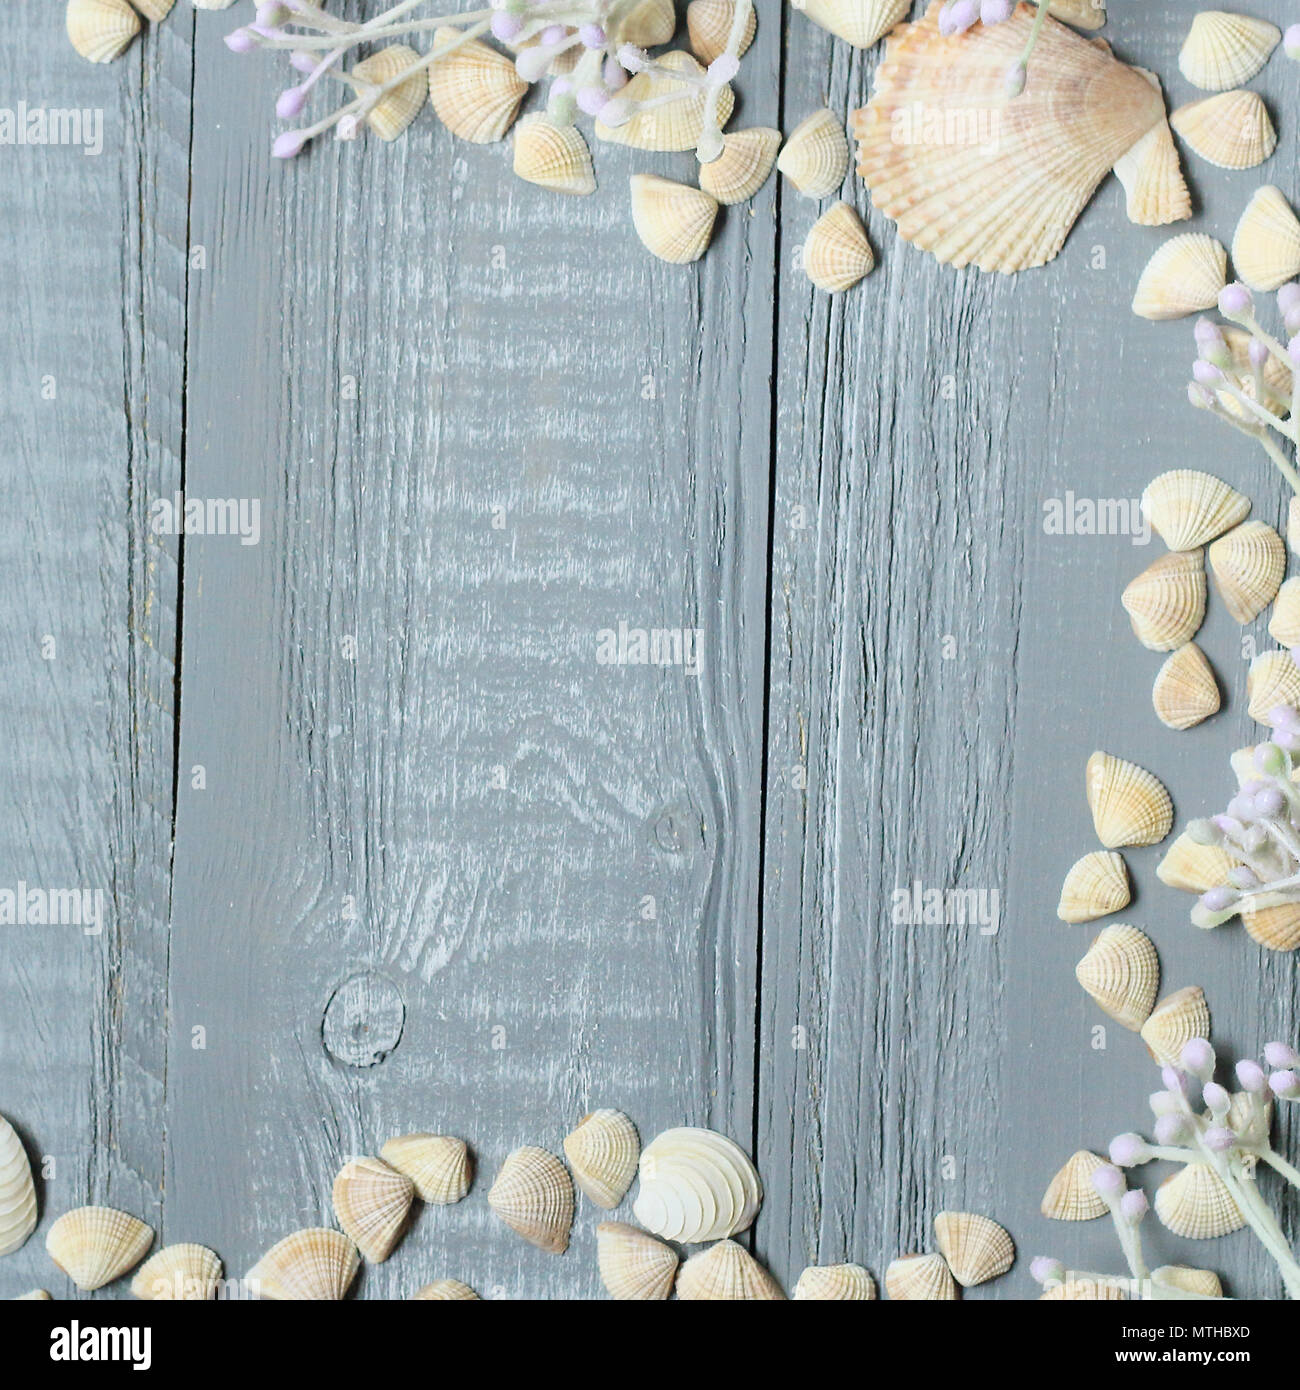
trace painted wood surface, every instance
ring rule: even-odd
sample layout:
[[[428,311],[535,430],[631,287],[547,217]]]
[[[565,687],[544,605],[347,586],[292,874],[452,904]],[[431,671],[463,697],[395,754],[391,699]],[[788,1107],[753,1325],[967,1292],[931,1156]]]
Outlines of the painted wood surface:
[[[269,160],[267,115],[282,72],[220,44],[230,18],[177,11],[111,69],[85,66],[64,43],[56,6],[16,0],[0,68],[20,98],[104,108],[105,152],[6,150],[0,265],[15,294],[4,342],[0,634],[7,665],[0,878],[105,889],[104,932],[10,927],[0,939],[0,1107],[52,1163],[40,1227],[80,1200],[112,1201],[222,1253],[233,1275],[294,1226],[329,1221],[329,1182],[342,1161],[408,1129],[447,1129],[471,1141],[482,1175],[462,1208],[423,1212],[395,1259],[365,1272],[360,1297],[399,1297],[444,1274],[498,1297],[596,1297],[593,1208],[581,1203],[570,1255],[546,1257],[501,1229],[484,1202],[493,1171],[515,1144],[557,1145],[587,1108],[617,1104],[649,1135],[673,1123],[709,1123],[754,1146],[768,1194],[753,1244],[789,1287],[805,1263],[856,1259],[878,1273],[899,1250],[926,1248],[935,1211],[962,1205],[1004,1219],[1024,1251],[1112,1269],[1119,1255],[1105,1229],[1053,1227],[1036,1215],[1043,1185],[1068,1153],[1142,1124],[1154,1076],[1137,1039],[1104,1021],[1071,979],[1092,932],[1054,920],[1060,876],[1093,843],[1081,773],[1093,746],[1144,759],[1169,782],[1182,818],[1226,797],[1228,752],[1249,739],[1240,631],[1215,604],[1203,640],[1229,697],[1228,711],[1192,734],[1168,734],[1148,708],[1156,660],[1132,639],[1117,594],[1160,546],[1043,534],[1043,503],[1061,496],[1134,497],[1160,468],[1187,461],[1241,481],[1269,521],[1283,498],[1246,442],[1212,432],[1182,404],[1188,327],[1139,323],[1126,307],[1137,272],[1163,233],[1128,225],[1117,185],[1106,184],[1053,267],[1009,280],[946,270],[898,241],[850,176],[882,264],[858,292],[832,301],[811,291],[794,261],[817,207],[775,182],[725,223],[699,268],[668,268],[644,256],[626,218],[626,175],[638,167],[686,177],[690,160],[597,149],[598,195],[560,203],[512,178],[506,148],[467,148],[424,119],[396,146],[326,144],[289,168]],[[1294,967],[1229,930],[1197,934],[1145,850],[1129,856],[1140,894],[1127,915],[1157,939],[1169,984],[1204,983],[1229,1051],[1295,1031]],[[788,128],[824,102],[843,115],[865,101],[875,60],[764,3],[738,119]],[[1189,100],[1174,60],[1193,5],[1111,0],[1113,41]],[[260,540],[151,534],[149,504],[183,486],[191,496],[257,499]],[[998,932],[892,924],[892,892],[910,883],[999,893]],[[620,625],[700,630],[701,673],[601,665],[597,633]],[[1199,1251],[1153,1230],[1159,1259],[1214,1264],[1240,1293],[1277,1291],[1248,1236]],[[1225,240],[1258,176],[1193,169],[1198,222]],[[68,1295],[36,1239],[0,1267],[0,1296],[38,1285]],[[1294,69],[1278,60],[1259,81],[1293,150]],[[1031,1295],[1025,1267],[975,1296]],[[1295,195],[1294,165],[1281,154],[1262,173]],[[1251,8],[1285,22],[1280,0]]]

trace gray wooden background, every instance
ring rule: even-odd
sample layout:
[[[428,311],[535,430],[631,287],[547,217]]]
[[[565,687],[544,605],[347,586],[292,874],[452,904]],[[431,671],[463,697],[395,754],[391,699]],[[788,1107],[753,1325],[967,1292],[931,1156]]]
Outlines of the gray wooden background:
[[[79,61],[50,0],[11,0],[0,61],[4,102],[103,108],[105,151],[1,148],[0,271],[10,302],[0,346],[1,881],[105,888],[110,922],[99,938],[53,927],[0,928],[0,1106],[47,1164],[39,1235],[0,1265],[0,1297],[37,1285],[71,1294],[41,1247],[50,1220],[86,1199],[129,1207],[175,1239],[209,1242],[238,1275],[279,1235],[329,1218],[329,1183],[340,1162],[410,1128],[457,1132],[476,1148],[484,1177],[462,1207],[424,1212],[392,1261],[364,1272],[361,1297],[399,1297],[442,1275],[498,1297],[596,1297],[593,1208],[582,1202],[569,1255],[543,1256],[497,1225],[483,1200],[495,1166],[518,1143],[552,1146],[593,1105],[627,1109],[647,1137],[674,1123],[710,1124],[753,1146],[768,1193],[753,1244],[788,1287],[805,1263],[856,1259],[880,1274],[896,1252],[926,1247],[936,1211],[965,1206],[1003,1219],[1027,1258],[976,1297],[1030,1297],[1029,1254],[1118,1269],[1107,1226],[1056,1227],[1037,1216],[1041,1188],[1068,1153],[1144,1123],[1155,1076],[1136,1037],[1104,1022],[1071,975],[1093,932],[1054,919],[1060,876],[1094,842],[1081,780],[1094,746],[1142,760],[1168,780],[1182,820],[1227,799],[1229,751],[1249,739],[1240,633],[1215,601],[1203,639],[1230,696],[1226,713],[1186,735],[1163,730],[1148,705],[1157,660],[1132,638],[1117,595],[1161,547],[1043,533],[1043,503],[1054,496],[1134,497],[1159,469],[1189,462],[1239,482],[1274,523],[1284,504],[1264,458],[1184,405],[1190,325],[1148,325],[1127,309],[1138,270],[1165,233],[1127,224],[1117,183],[1106,184],[1053,267],[1011,279],[950,271],[898,241],[851,177],[882,263],[863,287],[834,301],[811,290],[794,258],[817,209],[776,182],[733,211],[698,268],[666,267],[642,253],[626,214],[629,169],[689,176],[690,160],[597,148],[598,195],[564,201],[513,179],[507,147],[465,147],[425,116],[398,145],[324,143],[288,168],[270,160],[271,106],[287,70],[222,46],[236,12],[196,15],[186,2],[112,68]],[[1294,970],[1231,928],[1202,935],[1138,850],[1133,920],[1157,939],[1168,986],[1203,983],[1231,1054],[1297,1029]],[[765,0],[736,120],[790,127],[823,102],[845,114],[865,101],[875,61]],[[1232,175],[1190,163],[1200,226],[1226,240],[1252,188],[1270,180],[1295,196],[1296,69],[1279,56],[1262,77],[1283,141],[1263,171]],[[1188,101],[1175,56],[1196,5],[1183,0],[1111,0],[1110,39]],[[183,485],[191,496],[260,498],[262,542],[151,534],[149,504]],[[908,882],[999,891],[1001,932],[892,925],[891,891]],[[619,624],[702,628],[704,673],[598,665],[596,631]],[[1247,1234],[1197,1249],[1151,1227],[1152,1256],[1218,1267],[1237,1293],[1276,1297],[1281,1286]],[[1294,19],[1284,0],[1251,0],[1252,13]]]

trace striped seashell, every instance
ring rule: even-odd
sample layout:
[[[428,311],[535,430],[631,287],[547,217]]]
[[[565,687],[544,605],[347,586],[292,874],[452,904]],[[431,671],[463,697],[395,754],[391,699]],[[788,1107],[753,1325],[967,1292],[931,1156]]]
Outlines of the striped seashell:
[[[785,1296],[773,1277],[742,1247],[727,1238],[685,1261],[677,1274],[677,1296],[680,1301],[785,1301]]]
[[[650,103],[649,109],[637,111],[620,124],[612,125],[606,112],[594,124],[598,139],[646,151],[679,152],[695,150],[701,140],[707,97],[703,90],[661,73],[643,71],[634,75],[619,94],[620,110],[626,110],[624,103]],[[670,70],[701,76],[704,70],[691,54],[672,50],[657,59],[657,64]],[[717,122],[724,127],[734,108],[734,93],[730,86],[723,86],[718,93]]]
[[[1300,274],[1300,223],[1282,191],[1267,184],[1253,194],[1237,225],[1232,244],[1233,261],[1238,277],[1256,291],[1273,291]]]
[[[467,1195],[472,1182],[473,1166],[466,1142],[454,1137],[421,1132],[417,1132],[389,1140],[381,1147],[380,1156],[391,1167],[411,1180],[420,1199],[427,1204],[447,1205],[459,1202]]]
[[[617,1301],[659,1301],[669,1299],[679,1263],[679,1256],[672,1247],[636,1227],[624,1223],[604,1222],[597,1226],[597,1256],[600,1276],[605,1289]]]
[[[1157,866],[1157,877],[1169,887],[1199,895],[1226,882],[1229,871],[1238,863],[1218,845],[1201,845],[1184,832],[1177,837]]]
[[[871,1301],[877,1298],[875,1281],[866,1269],[856,1264],[840,1264],[827,1266],[815,1266],[806,1268],[798,1279],[793,1295],[793,1301]]]
[[[1210,1239],[1231,1233],[1247,1224],[1229,1190],[1210,1167],[1201,1163],[1189,1163],[1158,1186],[1153,1206],[1161,1223],[1174,1234],[1188,1239]]]
[[[1223,91],[1243,85],[1262,70],[1281,38],[1281,31],[1270,23],[1244,15],[1220,11],[1204,11],[1197,14],[1179,55],[1179,67],[1185,77],[1194,85],[1208,91]]]
[[[1264,907],[1246,906],[1241,913],[1242,923],[1250,937],[1258,944],[1272,951],[1292,951],[1300,947],[1300,904],[1285,903]]]
[[[1155,1269],[1151,1275],[1152,1280],[1167,1287],[1206,1297],[1219,1298],[1223,1296],[1222,1284],[1217,1274],[1211,1271],[1176,1265],[1167,1265]]]
[[[1209,560],[1226,607],[1233,618],[1243,625],[1252,621],[1276,597],[1286,570],[1286,552],[1281,537],[1272,527],[1261,521],[1246,521],[1212,543],[1209,548]]]
[[[1161,474],[1149,484],[1142,495],[1141,510],[1171,551],[1190,551],[1199,549],[1244,520],[1250,511],[1251,500],[1212,475],[1192,469],[1177,469]]]
[[[1083,923],[1122,910],[1131,900],[1129,877],[1123,858],[1113,851],[1095,851],[1084,856],[1071,867],[1063,884],[1057,914],[1060,919],[1071,924]]]
[[[1132,303],[1132,310],[1136,315],[1154,321],[1172,320],[1215,307],[1219,296],[1227,281],[1227,252],[1220,242],[1204,233],[1183,233],[1172,238],[1156,250],[1141,273]]]
[[[154,1232],[147,1224],[122,1211],[100,1206],[84,1206],[66,1213],[55,1221],[46,1237],[46,1249],[53,1261],[83,1291],[92,1291],[114,1281],[132,1269],[142,1260],[153,1240]]]
[[[138,1299],[152,1301],[207,1301],[214,1298],[223,1268],[220,1258],[210,1249],[200,1244],[184,1243],[164,1247],[148,1259],[137,1271],[132,1281],[131,1292]]]
[[[22,1247],[34,1231],[38,1220],[37,1202],[32,1171],[25,1149],[17,1133],[7,1119],[0,1115],[0,1256],[10,1254]]]
[[[175,0],[132,0],[134,7],[143,17],[152,22],[160,22],[165,19],[174,6]]]
[[[411,76],[383,96],[366,115],[366,122],[370,129],[384,141],[392,141],[399,137],[417,117],[428,96],[428,76],[425,67],[418,67]],[[420,62],[420,55],[406,45],[394,44],[379,50],[355,66],[351,76],[362,84],[383,85]],[[357,85],[358,94],[365,95],[365,85]]]
[[[110,63],[122,54],[142,27],[140,17],[126,0],[68,0],[65,16],[66,31],[71,44],[80,56],[94,63]]]
[[[671,41],[677,27],[677,17],[674,0],[641,0],[623,19],[617,22],[616,32],[620,43],[629,43],[642,48],[658,47]]]
[[[346,1163],[334,1179],[332,1196],[335,1213],[342,1229],[356,1245],[365,1259],[379,1264],[388,1258],[404,1230],[415,1194],[415,1187],[412,1179],[378,1158],[363,1157]]]
[[[556,125],[542,114],[530,114],[522,118],[514,131],[513,168],[516,175],[526,181],[564,194],[586,196],[593,194],[597,187],[590,151],[580,130],[575,125]]]
[[[360,1267],[360,1254],[353,1242],[339,1232],[328,1228],[306,1228],[294,1232],[277,1243],[254,1265],[245,1278],[246,1285],[258,1297],[275,1301],[339,1301],[344,1298]]]
[[[1209,1039],[1211,1022],[1207,1001],[1200,986],[1190,986],[1179,990],[1157,1003],[1140,1030],[1140,1036],[1158,1065],[1177,1065],[1183,1048],[1192,1039]]]
[[[1159,226],[1188,219],[1192,214],[1191,196],[1182,171],[1181,162],[1168,120],[1162,119],[1115,163],[1114,172],[1125,190],[1127,217],[1136,225]],[[1148,74],[1158,91],[1158,79]]]
[[[802,264],[809,279],[817,288],[829,293],[845,292],[873,271],[875,260],[861,218],[850,204],[839,201],[817,220],[805,240],[802,250]]]
[[[645,247],[658,258],[672,264],[686,264],[699,260],[711,242],[719,208],[718,203],[704,191],[654,175],[636,173],[630,180],[633,221],[636,232]]]
[[[705,67],[726,51],[735,21],[737,0],[691,0],[686,11],[687,27],[691,50]],[[742,33],[736,56],[741,58],[748,50],[757,34],[757,10],[751,5]]]
[[[455,135],[473,143],[490,143],[503,139],[515,119],[528,86],[520,77],[513,62],[498,51],[475,39],[460,44],[429,67],[427,80],[430,104],[439,120]],[[460,31],[448,27],[435,30],[434,48],[442,48],[460,39]]]
[[[1262,370],[1263,382],[1268,389],[1262,402],[1272,413],[1281,416],[1289,411],[1294,382],[1293,372],[1276,357],[1270,354]],[[1222,332],[1235,368],[1241,380],[1241,392],[1253,401],[1258,398],[1254,367],[1249,358],[1250,334],[1242,329],[1224,325]],[[1215,392],[1217,403],[1237,419],[1244,419],[1249,413],[1246,407],[1225,388]]]
[[[1089,758],[1086,771],[1086,789],[1096,831],[1103,845],[1112,849],[1155,844],[1166,837],[1172,827],[1173,807],[1167,789],[1154,775],[1135,764],[1098,750]]]
[[[868,49],[907,15],[912,0],[802,0],[796,7],[815,24],[855,47]]]
[[[1151,651],[1171,651],[1186,644],[1194,637],[1204,620],[1207,586],[1202,551],[1173,551],[1159,558],[1131,582],[1122,593],[1121,602],[1129,617],[1134,634]]]
[[[770,176],[781,144],[781,134],[777,129],[758,127],[724,135],[722,155],[717,159],[700,167],[699,181],[701,189],[725,206],[743,203],[754,197]]]
[[[1289,647],[1300,644],[1300,578],[1293,578],[1285,581],[1279,589],[1268,624],[1269,635],[1282,646]]]
[[[574,1197],[572,1180],[562,1162],[546,1150],[532,1146],[524,1146],[513,1151],[506,1159],[488,1195],[489,1205],[499,1218],[531,1244],[549,1253],[561,1254],[567,1249],[574,1212]]]
[[[1093,1185],[1092,1178],[1097,1170],[1106,1165],[1103,1159],[1088,1151],[1080,1150],[1073,1154],[1051,1180],[1040,1204],[1041,1213],[1050,1219],[1065,1221],[1083,1221],[1096,1219],[1108,1213],[1108,1206]]]
[[[1199,647],[1192,641],[1170,654],[1158,672],[1153,687],[1153,706],[1158,717],[1167,728],[1185,730],[1198,724],[1218,711],[1221,704],[1220,692],[1211,667]]]
[[[1193,102],[1174,111],[1169,118],[1171,126],[1195,153],[1217,167],[1233,170],[1243,170],[1256,167],[1272,156],[1277,144],[1277,135],[1264,103],[1257,93],[1243,89],[1219,94]]]
[[[1289,652],[1284,650],[1263,652],[1252,661],[1247,679],[1248,711],[1251,718],[1260,723],[1271,726],[1273,711],[1280,706],[1300,708],[1300,672]]]
[[[884,1282],[889,1299],[895,1301],[952,1301],[958,1299],[957,1286],[947,1263],[942,1255],[933,1253],[903,1255],[893,1261],[887,1268]]]
[[[801,194],[815,200],[829,196],[840,188],[848,171],[850,156],[849,144],[842,124],[828,108],[823,108],[803,120],[789,136],[780,152],[776,165],[778,172],[790,180]]]
[[[1125,924],[1114,924],[1103,929],[1076,967],[1076,978],[1084,990],[1093,998],[1106,1014],[1132,1031],[1139,1031],[1150,1016],[1158,993],[1160,970],[1157,952],[1149,938],[1135,927]]]
[[[441,1279],[423,1286],[412,1295],[411,1301],[481,1301],[478,1294],[468,1285],[455,1279]]]
[[[562,1143],[577,1187],[597,1205],[607,1210],[617,1207],[629,1189],[637,1171],[640,1143],[635,1125],[626,1115],[616,1109],[599,1109],[585,1116]]]
[[[974,1287],[1003,1275],[1011,1268],[1015,1258],[1015,1246],[1009,1233],[996,1222],[982,1215],[964,1212],[941,1212],[936,1216],[934,1224],[937,1245],[956,1281],[965,1288]]]

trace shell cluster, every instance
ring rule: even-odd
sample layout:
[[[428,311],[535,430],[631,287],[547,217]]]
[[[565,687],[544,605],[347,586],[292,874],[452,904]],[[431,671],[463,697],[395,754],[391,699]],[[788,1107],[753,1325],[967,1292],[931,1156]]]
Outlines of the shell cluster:
[[[1009,1270],[1015,1259],[1015,1246],[1008,1232],[992,1219],[974,1212],[939,1212],[934,1221],[936,1252],[902,1254],[887,1268],[884,1282],[890,1301],[951,1301],[958,1298],[958,1288],[970,1288],[998,1278]]]

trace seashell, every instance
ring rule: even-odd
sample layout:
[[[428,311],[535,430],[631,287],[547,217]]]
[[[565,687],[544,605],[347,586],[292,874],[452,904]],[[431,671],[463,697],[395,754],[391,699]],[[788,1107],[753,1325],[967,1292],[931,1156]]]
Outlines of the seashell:
[[[1198,631],[1204,619],[1207,591],[1207,584],[1201,550],[1170,552],[1155,561],[1126,587],[1121,597],[1135,635],[1151,651],[1171,651],[1186,644]]]
[[[136,1273],[131,1285],[131,1292],[138,1299],[154,1301],[207,1301],[215,1296],[218,1283],[222,1276],[222,1262],[215,1252],[200,1244],[186,1243],[164,1247],[147,1260]]]
[[[1159,1002],[1140,1029],[1140,1036],[1158,1065],[1176,1065],[1184,1044],[1195,1038],[1208,1039],[1210,1035],[1210,1015],[1203,992],[1198,985],[1178,990]]]
[[[142,27],[140,17],[126,0],[68,0],[65,19],[68,38],[79,55],[95,64],[111,62],[121,55]]]
[[[1236,861],[1217,845],[1205,846],[1194,841],[1184,832],[1177,837],[1156,868],[1157,877],[1167,886],[1199,895],[1225,882],[1229,871],[1236,866]]]
[[[1083,1221],[1096,1219],[1108,1213],[1107,1204],[1093,1186],[1092,1177],[1099,1168],[1105,1166],[1105,1161],[1089,1151],[1081,1150],[1073,1154],[1051,1180],[1040,1204],[1041,1213],[1050,1219],[1065,1221]]]
[[[624,1223],[604,1222],[597,1225],[597,1251],[599,1272],[603,1285],[613,1299],[623,1301],[645,1301],[668,1300],[680,1260],[677,1252],[663,1242],[633,1226]]]
[[[1051,16],[1075,27],[1090,30],[1098,29],[1106,23],[1106,0],[1049,0],[1048,10]]]
[[[1214,1272],[1182,1266],[1170,1265],[1159,1267],[1152,1272],[1151,1279],[1157,1283],[1186,1292],[1221,1299],[1223,1292],[1220,1279]]]
[[[1209,560],[1228,611],[1238,623],[1250,623],[1277,595],[1286,569],[1285,547],[1278,533],[1264,522],[1248,520],[1209,545]]]
[[[829,293],[843,292],[851,288],[872,271],[875,261],[862,221],[855,209],[847,202],[838,202],[821,216],[810,231],[802,247],[802,264],[809,279],[818,288]]]
[[[893,1261],[887,1268],[884,1282],[889,1299],[895,1301],[950,1301],[958,1299],[957,1287],[943,1255],[928,1253],[904,1255]]]
[[[1207,1164],[1189,1163],[1158,1186],[1154,1201],[1155,1211],[1162,1224],[1175,1235],[1192,1239],[1206,1239],[1218,1237],[1239,1229],[1246,1224],[1232,1195],[1217,1174]]]
[[[1208,91],[1224,91],[1244,84],[1261,71],[1281,37],[1280,29],[1270,23],[1244,15],[1220,11],[1204,11],[1196,15],[1179,55],[1179,67],[1185,77],[1194,85]]]
[[[683,1262],[677,1277],[677,1297],[681,1301],[785,1301],[785,1296],[773,1277],[741,1246],[728,1238]]]
[[[1233,170],[1243,170],[1258,166],[1273,154],[1277,143],[1277,135],[1262,98],[1253,91],[1243,89],[1223,93],[1196,101],[1175,110],[1170,117],[1171,126],[1195,153],[1217,167]]]
[[[778,172],[789,179],[800,193],[813,199],[828,197],[842,186],[848,170],[851,155],[843,126],[828,108],[823,108],[801,122],[787,139],[777,160]]]
[[[630,43],[643,48],[657,47],[671,41],[678,25],[674,0],[641,0],[621,22],[618,27],[619,40],[623,43]]]
[[[1156,714],[1167,727],[1178,730],[1191,728],[1217,712],[1221,704],[1220,692],[1212,670],[1204,655],[1194,642],[1189,642],[1168,657],[1157,674],[1153,688],[1153,704]]]
[[[1125,190],[1127,215],[1130,221],[1138,225],[1159,226],[1187,219],[1192,215],[1191,197],[1182,170],[1179,156],[1168,121],[1162,119],[1115,163],[1114,171]],[[1149,74],[1158,91],[1158,80]]]
[[[735,19],[736,0],[691,0],[685,12],[690,45],[696,57],[706,66],[726,51]],[[756,9],[751,6],[736,56],[743,56],[752,44],[756,33],[757,23]]]
[[[1126,924],[1114,924],[1103,929],[1075,968],[1076,979],[1107,1015],[1132,1031],[1139,1031],[1150,1015],[1158,993],[1160,970],[1157,952],[1151,940],[1137,928]]]
[[[334,1179],[332,1196],[335,1213],[342,1229],[356,1245],[365,1259],[379,1264],[388,1258],[402,1233],[415,1195],[413,1180],[376,1157],[363,1157],[346,1163]]]
[[[1284,650],[1275,650],[1262,653],[1253,660],[1247,677],[1248,711],[1251,718],[1262,724],[1271,725],[1271,713],[1281,705],[1300,709],[1300,672],[1289,652]]]
[[[1256,291],[1273,291],[1300,273],[1300,223],[1283,194],[1275,186],[1265,185],[1253,194],[1237,225],[1232,244],[1233,261],[1238,277]]]
[[[1251,508],[1251,500],[1210,474],[1190,469],[1175,469],[1159,475],[1144,489],[1140,509],[1171,551],[1190,551],[1200,548],[1245,519]]]
[[[940,1212],[935,1219],[934,1226],[937,1244],[954,1278],[965,1288],[973,1287],[1004,1275],[1011,1267],[1015,1258],[1015,1246],[1009,1233],[997,1223],[982,1215],[963,1212]]]
[[[654,1234],[686,1245],[718,1240],[749,1228],[762,1203],[762,1189],[756,1170],[747,1155],[731,1139],[705,1128],[681,1127],[664,1131],[643,1150],[639,1165],[639,1187],[633,1209],[640,1224]]]
[[[723,205],[733,205],[747,201],[755,195],[770,176],[782,139],[780,131],[770,128],[757,127],[728,134],[723,137],[723,153],[718,159],[701,166],[699,178],[700,188]]]
[[[192,3],[195,8],[207,10],[223,10],[230,7],[234,2],[234,0],[192,0]]]
[[[462,1282],[454,1279],[442,1279],[423,1286],[412,1295],[411,1301],[481,1301],[478,1294],[470,1287]]]
[[[175,0],[132,0],[134,8],[145,18],[152,22],[160,22],[165,19],[174,6]]]
[[[1289,410],[1294,381],[1292,371],[1271,353],[1262,370],[1264,382],[1273,394],[1272,398],[1266,397],[1263,404],[1279,417]],[[1251,335],[1244,330],[1224,325],[1221,330],[1241,380],[1243,394],[1254,400],[1257,396],[1254,369],[1249,360],[1248,351]],[[1246,408],[1225,389],[1215,392],[1219,405],[1241,420],[1247,415]]]
[[[1281,585],[1269,619],[1268,632],[1280,645],[1288,648],[1300,644],[1300,578],[1290,578]]]
[[[418,115],[428,96],[428,74],[421,66],[411,76],[381,98],[366,116],[367,125],[383,140],[392,141],[402,134]],[[351,75],[362,83],[383,85],[420,61],[420,55],[406,45],[394,44],[379,50],[355,66]],[[357,87],[358,92],[364,92],[364,87]]]
[[[1049,1289],[1041,1295],[1039,1301],[1068,1300],[1125,1301],[1128,1295],[1121,1281],[1101,1279],[1077,1278],[1067,1280]]]
[[[1132,303],[1132,311],[1137,315],[1153,321],[1170,320],[1215,307],[1220,293],[1227,281],[1227,252],[1220,242],[1204,233],[1183,233],[1168,240],[1153,254],[1141,274]]]
[[[912,0],[803,0],[797,7],[814,23],[857,48],[870,48],[908,13]]]
[[[418,1132],[388,1140],[381,1148],[380,1157],[393,1169],[412,1180],[417,1195],[425,1203],[441,1205],[453,1204],[462,1200],[469,1191],[472,1180],[473,1164],[466,1144],[458,1138]]]
[[[877,1298],[875,1281],[866,1269],[856,1264],[841,1264],[837,1265],[807,1267],[798,1279],[793,1295],[793,1301],[871,1301]]]
[[[529,114],[521,120],[515,131],[513,165],[515,174],[526,181],[562,193],[585,196],[595,193],[597,185],[590,153],[581,131],[574,125],[558,126],[542,114]]]
[[[1266,907],[1245,907],[1241,913],[1243,926],[1254,941],[1267,949],[1277,951],[1292,951],[1300,946],[1300,905],[1292,903],[1284,903]]]
[[[637,1171],[640,1143],[635,1124],[625,1115],[616,1109],[599,1109],[585,1116],[562,1143],[577,1187],[597,1205],[607,1210],[617,1207],[629,1189]]]
[[[0,1257],[20,1249],[35,1229],[38,1220],[37,1203],[31,1167],[22,1141],[8,1120],[0,1114]]]
[[[572,1180],[562,1162],[548,1151],[532,1146],[523,1146],[508,1155],[488,1195],[489,1205],[499,1218],[530,1243],[549,1253],[560,1254],[567,1248],[574,1212],[574,1196]]]
[[[428,87],[430,103],[439,120],[454,134],[473,143],[489,143],[503,139],[514,120],[529,85],[520,78],[513,61],[482,42],[472,40],[462,44],[428,68]],[[455,41],[461,32],[451,28],[440,28],[435,32],[434,47],[440,47]]]
[[[1057,913],[1061,920],[1074,924],[1086,922],[1121,910],[1132,901],[1128,873],[1122,856],[1112,851],[1096,851],[1083,856],[1069,869],[1062,887]]]
[[[339,1232],[328,1228],[307,1228],[295,1232],[278,1242],[250,1270],[244,1281],[260,1298],[278,1301],[338,1301],[344,1298],[360,1266],[360,1254],[353,1242]]]
[[[46,1237],[46,1249],[57,1266],[67,1274],[81,1291],[92,1291],[118,1279],[141,1261],[153,1240],[154,1232],[148,1225],[125,1212],[101,1206],[84,1206],[66,1213],[54,1222]]]
[[[1151,773],[1132,763],[1099,751],[1089,757],[1086,772],[1087,799],[1093,815],[1095,829],[1103,845],[1110,849],[1154,844],[1164,839],[1172,828],[1173,810],[1171,799],[1163,784]]]
[[[853,128],[859,142],[859,167],[877,208],[897,221],[900,235],[949,264],[1009,272],[1044,264],[1055,257],[1078,216],[1112,166],[1165,118],[1162,95],[1143,74],[1117,61],[1108,50],[1049,20],[1040,32],[1025,93],[1011,102],[1006,101],[1006,72],[1019,62],[1032,26],[1031,11],[1023,6],[1003,24],[976,27],[958,38],[943,38],[938,32],[939,3],[931,3],[923,19],[900,27],[889,38],[869,105],[855,114]],[[942,139],[926,134],[937,125]]]
[[[599,118],[595,123],[595,134],[602,140],[648,151],[681,152],[696,149],[700,141],[707,97],[703,90],[658,73],[642,71],[634,75],[622,90],[621,97],[624,101],[662,103],[637,112],[621,125],[611,126]],[[677,71],[703,75],[704,70],[691,54],[675,50],[662,55],[657,61],[662,66]],[[734,108],[734,93],[729,85],[719,90],[717,117],[719,126],[725,126]],[[678,99],[663,101],[675,93]]]
[[[16,1297],[10,1301],[52,1301],[51,1295],[45,1289],[35,1289]]]
[[[634,228],[643,244],[657,257],[672,264],[686,264],[699,260],[711,241],[719,204],[705,192],[655,175],[635,174],[630,179]]]

